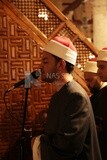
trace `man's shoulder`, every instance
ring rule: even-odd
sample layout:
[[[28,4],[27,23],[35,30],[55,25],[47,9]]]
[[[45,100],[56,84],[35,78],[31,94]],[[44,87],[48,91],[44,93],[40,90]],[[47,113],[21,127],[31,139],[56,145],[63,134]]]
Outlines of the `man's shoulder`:
[[[76,81],[73,79],[70,83],[70,87],[73,92],[77,92],[82,94],[86,94],[87,96],[87,93],[83,87]]]
[[[107,97],[107,86],[103,87],[100,91],[100,96],[102,96]]]
[[[107,85],[105,85],[102,89],[101,87],[101,91],[106,91],[107,93]]]

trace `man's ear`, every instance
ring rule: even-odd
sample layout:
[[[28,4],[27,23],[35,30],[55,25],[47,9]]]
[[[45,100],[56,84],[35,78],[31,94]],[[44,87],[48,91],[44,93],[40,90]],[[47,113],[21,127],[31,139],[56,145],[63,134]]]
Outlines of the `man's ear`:
[[[66,64],[65,60],[60,60],[57,65],[57,69],[60,71],[65,70]]]

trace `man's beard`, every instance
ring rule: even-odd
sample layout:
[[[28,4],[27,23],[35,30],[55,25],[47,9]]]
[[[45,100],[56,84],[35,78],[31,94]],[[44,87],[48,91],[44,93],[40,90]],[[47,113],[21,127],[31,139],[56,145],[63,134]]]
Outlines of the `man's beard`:
[[[60,78],[58,73],[47,73],[46,75],[42,76],[42,80],[49,83],[53,83],[54,82]]]

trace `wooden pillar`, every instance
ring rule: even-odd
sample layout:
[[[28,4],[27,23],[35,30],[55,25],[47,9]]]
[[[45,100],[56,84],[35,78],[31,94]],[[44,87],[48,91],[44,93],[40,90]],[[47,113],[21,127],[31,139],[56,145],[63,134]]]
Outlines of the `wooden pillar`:
[[[107,0],[95,0],[91,3],[93,3],[93,42],[95,46],[99,49],[102,49],[103,47],[107,47],[107,28],[106,30],[107,26]]]
[[[62,0],[51,0],[51,1],[58,9],[62,11],[63,7],[62,6]]]

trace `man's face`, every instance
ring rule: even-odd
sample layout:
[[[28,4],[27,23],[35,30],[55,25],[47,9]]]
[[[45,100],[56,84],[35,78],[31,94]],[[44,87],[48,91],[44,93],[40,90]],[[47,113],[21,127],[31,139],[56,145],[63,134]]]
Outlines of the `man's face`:
[[[98,73],[98,74],[100,78],[103,82],[107,82],[107,62],[103,61],[97,61]]]
[[[40,67],[41,69],[41,79],[46,82],[52,83],[53,82],[60,77],[59,76],[57,69],[58,67],[58,62],[56,62],[55,57],[51,54],[47,52],[43,52],[42,55],[42,59]]]
[[[88,87],[90,89],[91,93],[93,93],[97,92],[100,88],[101,84],[101,80],[100,79],[96,73],[86,72],[84,72],[84,77]]]

